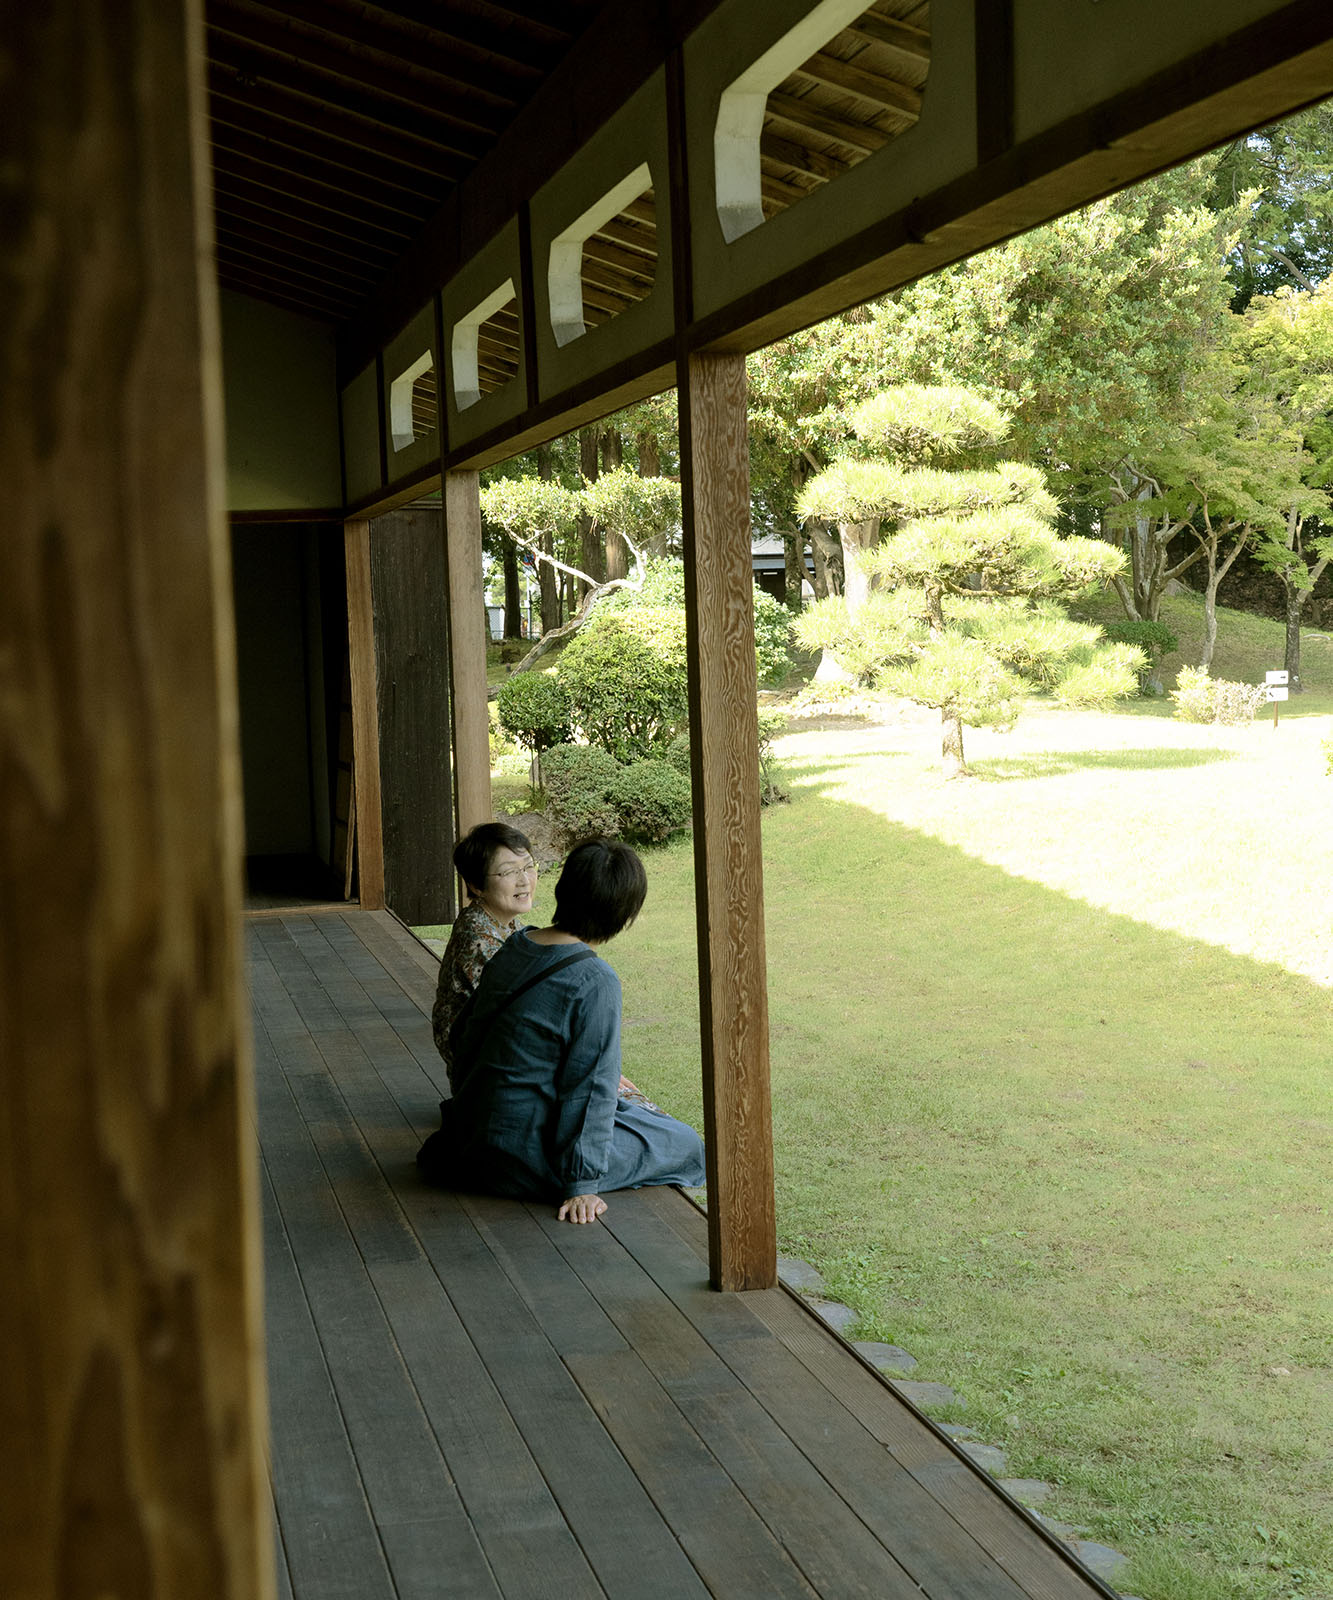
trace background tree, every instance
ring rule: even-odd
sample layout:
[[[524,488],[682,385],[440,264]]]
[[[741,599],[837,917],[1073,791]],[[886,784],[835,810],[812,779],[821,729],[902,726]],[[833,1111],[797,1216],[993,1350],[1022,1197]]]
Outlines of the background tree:
[[[947,778],[964,773],[963,725],[1010,725],[1033,687],[1048,687],[1069,703],[1098,703],[1135,691],[1140,654],[1129,646],[1101,644],[1099,628],[1072,621],[1059,604],[1108,579],[1123,566],[1123,557],[1104,541],[1056,534],[1057,505],[1037,468],[1009,460],[986,466],[1007,433],[1007,417],[988,400],[957,388],[908,386],[883,391],[855,409],[849,423],[865,455],[846,455],[807,484],[799,509],[844,523],[890,525],[887,538],[853,558],[867,581],[867,598],[855,609],[844,600],[820,602],[802,621],[797,636],[846,654],[863,675],[941,713],[943,767]]]
[[[1242,313],[1256,296],[1271,295],[1283,287],[1311,291],[1333,271],[1333,106],[1325,103],[1235,140],[1220,153],[1214,169],[1211,203],[1218,212],[1238,210],[1244,219],[1229,261],[1234,310]]]
[[[1256,551],[1260,563],[1278,576],[1283,588],[1286,629],[1285,665],[1293,692],[1300,692],[1300,626],[1304,609],[1318,581],[1333,560],[1333,503],[1329,502],[1333,475],[1333,279],[1307,294],[1283,290],[1269,298],[1252,300],[1237,339],[1245,366],[1244,388],[1251,395],[1275,405],[1299,441],[1300,480],[1287,501],[1281,525],[1261,540]]]

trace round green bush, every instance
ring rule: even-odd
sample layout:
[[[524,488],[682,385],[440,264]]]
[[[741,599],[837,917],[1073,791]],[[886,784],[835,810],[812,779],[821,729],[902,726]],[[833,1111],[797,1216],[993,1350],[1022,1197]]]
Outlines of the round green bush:
[[[537,755],[572,738],[571,707],[567,690],[557,677],[545,672],[529,671],[513,675],[504,681],[498,692],[497,707],[500,726],[515,740]]]
[[[569,840],[596,834],[617,835],[620,827],[619,813],[608,797],[608,787],[620,771],[619,764],[605,751],[589,745],[563,744],[552,749],[542,763],[547,802],[546,813]]]
[[[690,782],[665,760],[647,759],[620,768],[607,786],[606,796],[618,813],[619,830],[623,837],[633,842],[658,843],[665,841],[671,833],[688,825],[691,813]]]
[[[560,677],[568,691],[573,718],[588,740],[624,763],[659,753],[670,743],[687,714],[684,613],[673,608],[637,608],[596,616],[566,648],[560,664]]]
[[[785,606],[771,595],[756,587],[754,591],[754,630],[758,681],[761,686],[776,686],[782,682],[791,666],[790,646],[792,616]]]

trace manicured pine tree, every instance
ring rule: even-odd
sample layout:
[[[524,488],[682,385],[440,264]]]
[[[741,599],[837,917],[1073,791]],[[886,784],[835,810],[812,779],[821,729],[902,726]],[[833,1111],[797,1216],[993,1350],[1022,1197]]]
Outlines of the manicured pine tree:
[[[1069,704],[1099,704],[1135,692],[1142,655],[1131,646],[1103,643],[1099,628],[1071,620],[1064,604],[1124,569],[1122,553],[1104,541],[1056,534],[1057,506],[1038,468],[995,458],[1007,432],[1007,418],[994,404],[965,388],[905,385],[880,392],[856,408],[850,419],[855,448],[804,486],[800,513],[859,528],[862,551],[855,558],[867,590],[856,606],[841,597],[819,602],[798,624],[798,636],[808,648],[825,647],[857,677],[941,712],[944,776],[964,774],[963,726],[1011,726],[1026,695],[1043,688]]]

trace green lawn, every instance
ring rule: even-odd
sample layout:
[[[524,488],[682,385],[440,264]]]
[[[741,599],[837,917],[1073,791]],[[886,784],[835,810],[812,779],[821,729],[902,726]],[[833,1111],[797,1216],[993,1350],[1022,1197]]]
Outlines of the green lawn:
[[[811,1259],[861,1318],[860,1334],[902,1344],[964,1400],[953,1416],[1008,1452],[1010,1473],[1052,1481],[1057,1495],[1043,1509],[1133,1556],[1121,1588],[1152,1600],[1329,1600],[1333,1595],[1333,1141],[1329,1049],[1333,971],[1333,786],[1320,745],[1333,731],[1333,645],[1311,638],[1303,662],[1310,690],[1273,725],[1200,729],[1172,721],[1170,703],[1138,701],[1104,717],[1033,705],[1010,734],[968,731],[972,779],[946,784],[937,774],[938,726],[929,714],[887,707],[882,722],[798,722],[780,744],[792,801],[764,813],[765,881],[779,1218],[782,1247]],[[683,840],[647,856],[651,888],[643,918],[606,952],[625,982],[625,1070],[673,1111],[700,1122],[692,851]],[[1254,680],[1282,661],[1279,627],[1224,612],[1215,674]],[[1190,661],[1202,618],[1197,601],[1182,595],[1165,608]]]
[[[1049,1511],[1136,1558],[1123,1587],[1154,1600],[1333,1595],[1333,1232],[1329,1217],[1333,1124],[1329,1103],[1331,782],[1317,757],[1324,721],[1222,732],[1137,717],[1073,717],[1047,711],[1027,718],[1010,737],[970,735],[979,777],[947,786],[934,776],[935,729],[929,722],[793,734],[783,744],[794,801],[765,814],[765,865],[780,1235],[785,1248],[810,1258],[862,1317],[861,1335],[901,1344],[966,1399],[956,1417],[1008,1451],[1011,1472],[1057,1484]],[[652,890],[642,921],[608,951],[625,982],[625,1070],[680,1114],[699,1118],[691,851],[683,843],[649,857]]]

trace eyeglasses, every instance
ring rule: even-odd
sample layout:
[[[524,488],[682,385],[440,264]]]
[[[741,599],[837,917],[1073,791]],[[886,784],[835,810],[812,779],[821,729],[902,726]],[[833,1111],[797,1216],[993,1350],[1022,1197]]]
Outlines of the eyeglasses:
[[[497,871],[490,874],[491,877],[511,883],[521,877],[536,876],[539,870],[537,864],[530,860],[522,865],[511,866]]]

